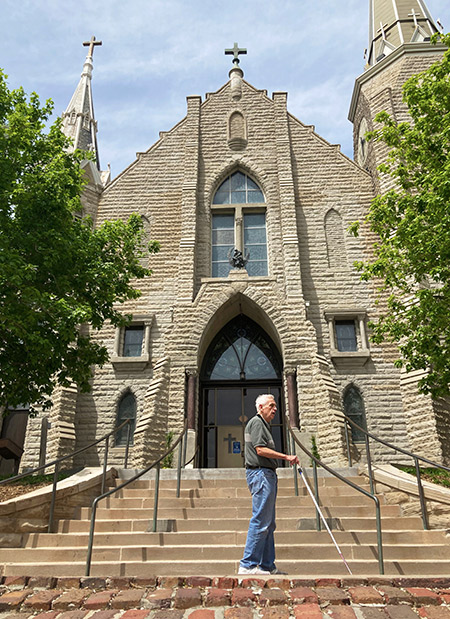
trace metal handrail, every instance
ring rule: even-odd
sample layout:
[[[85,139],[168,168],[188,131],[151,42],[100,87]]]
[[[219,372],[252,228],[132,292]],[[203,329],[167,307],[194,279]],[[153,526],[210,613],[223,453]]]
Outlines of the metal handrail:
[[[381,517],[380,503],[378,497],[372,492],[368,492],[353,482],[347,479],[317,458],[303,445],[295,435],[291,426],[289,424],[289,431],[293,440],[307,456],[311,458],[314,470],[314,482],[316,498],[317,502],[319,502],[319,494],[316,469],[317,465],[319,465],[334,476],[354,489],[374,501],[376,513],[377,539],[379,572],[382,576],[384,573],[384,564],[382,540]],[[316,509],[317,520],[319,520],[317,511]],[[318,526],[318,530],[320,530],[320,523]],[[296,470],[294,470],[294,475],[296,475]]]
[[[39,471],[42,471],[49,467],[55,466],[53,477],[52,488],[52,494],[49,512],[49,518],[47,532],[52,534],[55,507],[56,501],[56,493],[59,473],[61,463],[87,450],[106,440],[102,476],[101,491],[104,492],[106,477],[106,472],[109,444],[109,440],[111,436],[116,434],[120,430],[128,423],[127,442],[125,453],[125,468],[127,462],[131,432],[131,420],[128,419],[123,422],[119,426],[100,438],[86,446],[50,462],[31,469],[31,470],[0,481],[0,485],[5,485],[29,476]]]
[[[199,445],[197,445],[197,446],[192,457],[188,461],[184,463],[184,467],[185,467],[192,462],[193,462],[197,455],[199,451]]]
[[[372,458],[371,459],[369,444],[369,438],[387,447],[414,459],[419,498],[421,510],[421,514],[424,530],[429,530],[428,514],[426,508],[426,500],[423,488],[419,464],[419,460],[441,470],[450,471],[450,467],[437,463],[423,456],[418,455],[405,449],[392,444],[378,437],[360,426],[344,414],[336,414],[336,417],[344,420],[346,438],[347,454],[349,465],[352,466],[352,461],[348,435],[348,424],[350,424],[364,434],[369,480],[372,489],[373,487]]]
[[[157,523],[157,516],[159,492],[160,464],[169,454],[173,452],[180,442],[183,443],[183,438],[187,432],[187,419],[185,419],[183,430],[177,439],[167,451],[162,456],[138,473],[115,488],[110,490],[95,498],[92,504],[92,511],[88,545],[86,563],[86,568],[85,575],[89,577],[91,567],[95,526],[97,505],[100,501],[108,497],[127,486],[149,472],[152,468],[156,466],[154,507],[153,512],[153,525],[152,530],[156,533]],[[181,456],[183,449],[183,445],[180,445],[177,472],[177,496],[179,496],[181,473]]]

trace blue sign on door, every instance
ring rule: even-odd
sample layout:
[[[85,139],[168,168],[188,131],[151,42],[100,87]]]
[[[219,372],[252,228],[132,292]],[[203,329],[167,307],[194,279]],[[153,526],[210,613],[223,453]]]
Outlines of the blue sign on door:
[[[233,444],[233,454],[240,454],[241,452],[241,445],[240,441],[234,441]]]

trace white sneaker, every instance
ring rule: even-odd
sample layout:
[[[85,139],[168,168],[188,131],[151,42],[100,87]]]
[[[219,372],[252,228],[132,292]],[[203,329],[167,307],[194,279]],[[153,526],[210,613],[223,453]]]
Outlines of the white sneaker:
[[[247,568],[240,566],[239,569],[238,574],[247,574],[266,575],[270,575],[270,572],[262,569],[258,567],[251,568]]]

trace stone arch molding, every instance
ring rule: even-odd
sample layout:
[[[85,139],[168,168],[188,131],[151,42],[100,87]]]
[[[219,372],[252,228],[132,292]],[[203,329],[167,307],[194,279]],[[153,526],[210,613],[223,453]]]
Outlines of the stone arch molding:
[[[210,294],[200,294],[195,305],[195,309],[189,312],[189,319],[185,324],[183,331],[187,334],[191,343],[189,358],[185,359],[186,363],[192,367],[200,368],[205,353],[214,336],[219,332],[222,327],[239,313],[240,309],[256,321],[268,334],[273,340],[279,351],[285,365],[295,364],[300,347],[289,326],[287,319],[279,309],[280,301],[275,294],[262,296],[260,289],[251,287],[244,283],[239,282],[230,285],[227,291],[217,290]]]
[[[234,157],[230,158],[212,178],[207,184],[205,194],[208,198],[209,205],[211,204],[215,194],[221,183],[225,180],[227,176],[239,169],[253,178],[261,188],[267,200],[268,188],[268,175],[261,167],[253,162],[250,157],[241,155],[235,155]]]
[[[341,400],[343,403],[343,399],[345,394],[350,387],[353,386],[358,389],[365,403],[367,396],[366,389],[366,385],[362,385],[358,379],[357,377],[352,377],[352,379],[347,381],[342,389],[341,394]]]
[[[122,386],[116,391],[116,395],[113,402],[113,410],[115,415],[117,415],[118,406],[123,397],[129,393],[133,395],[136,401],[137,405],[137,413],[139,406],[139,400],[135,390],[130,384],[126,386]]]

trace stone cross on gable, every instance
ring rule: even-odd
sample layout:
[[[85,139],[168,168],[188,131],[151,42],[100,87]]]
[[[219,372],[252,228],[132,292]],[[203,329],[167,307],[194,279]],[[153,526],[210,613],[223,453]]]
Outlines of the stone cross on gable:
[[[239,54],[247,54],[247,49],[243,48],[239,48],[237,43],[235,41],[233,48],[229,49],[225,49],[225,55],[232,55],[234,56],[233,61],[232,61],[235,66],[238,66],[240,61],[239,58]]]
[[[92,57],[93,55],[94,47],[100,45],[102,45],[102,41],[97,41],[95,37],[96,36],[92,36],[90,40],[90,41],[83,42],[83,46],[89,46],[89,48],[88,55]]]
[[[388,23],[384,24],[380,21],[380,27],[377,31],[377,33],[381,33],[382,34],[382,38],[384,39],[386,38],[385,29],[388,25]]]
[[[417,17],[420,17],[420,13],[416,13],[413,7],[412,9],[412,13],[411,13],[407,15],[413,17],[414,23],[416,28],[418,25]]]

